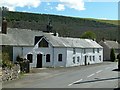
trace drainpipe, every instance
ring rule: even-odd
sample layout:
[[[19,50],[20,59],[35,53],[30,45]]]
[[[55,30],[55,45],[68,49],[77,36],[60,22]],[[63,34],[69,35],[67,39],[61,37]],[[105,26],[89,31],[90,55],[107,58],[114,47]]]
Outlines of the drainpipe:
[[[83,52],[83,48],[81,48],[81,63],[79,64],[83,64],[83,56],[82,58]]]
[[[67,53],[67,49],[69,48],[66,48],[66,58],[65,56],[66,60],[64,61],[66,61],[65,66],[67,67],[68,62],[67,58],[68,60],[67,55],[68,57]]]
[[[23,46],[22,48],[22,57],[23,55]]]
[[[55,69],[54,63],[55,65],[54,58],[54,46],[53,49],[53,66]]]

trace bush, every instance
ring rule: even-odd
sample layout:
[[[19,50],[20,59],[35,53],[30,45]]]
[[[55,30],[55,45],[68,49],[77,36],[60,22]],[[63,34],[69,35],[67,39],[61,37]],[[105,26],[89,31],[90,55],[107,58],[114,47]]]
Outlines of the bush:
[[[114,62],[116,58],[115,57],[115,53],[113,48],[111,49],[110,58],[112,62]]]
[[[24,72],[28,73],[29,71],[29,61],[27,59],[23,58],[22,58],[19,56],[17,56],[16,60],[17,62],[20,66],[21,73],[25,73]]]
[[[23,62],[23,58],[20,58],[19,54],[16,59],[17,62],[19,63]]]
[[[5,67],[12,68],[14,65],[10,60],[9,54],[4,52],[2,54],[2,67],[5,68]]]

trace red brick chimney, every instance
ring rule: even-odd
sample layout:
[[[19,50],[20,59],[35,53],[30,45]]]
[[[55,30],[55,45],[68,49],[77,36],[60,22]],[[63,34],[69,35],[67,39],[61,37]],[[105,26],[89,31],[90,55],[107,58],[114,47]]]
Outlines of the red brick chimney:
[[[7,21],[5,17],[3,17],[2,24],[2,33],[7,34]]]

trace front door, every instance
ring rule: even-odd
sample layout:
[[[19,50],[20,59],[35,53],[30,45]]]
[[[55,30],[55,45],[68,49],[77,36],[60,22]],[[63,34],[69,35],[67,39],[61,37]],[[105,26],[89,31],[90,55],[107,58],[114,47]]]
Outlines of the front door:
[[[87,56],[85,56],[85,65],[87,65]]]
[[[37,68],[42,68],[42,54],[37,54]]]

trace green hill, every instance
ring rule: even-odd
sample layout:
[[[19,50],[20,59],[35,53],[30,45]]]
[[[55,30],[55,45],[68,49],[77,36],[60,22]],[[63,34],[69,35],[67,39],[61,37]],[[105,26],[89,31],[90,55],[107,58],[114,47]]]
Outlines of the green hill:
[[[117,33],[118,29],[117,31],[118,24],[117,26],[117,21],[111,20],[104,20],[92,19],[82,18],[78,18],[62,16],[55,15],[41,14],[26,13],[18,12],[13,12],[7,11],[9,12],[5,12],[5,15],[8,21],[8,25],[9,27],[18,28],[23,28],[27,29],[38,30],[42,31],[46,29],[46,26],[48,22],[48,18],[50,18],[52,20],[53,30],[54,31],[58,32],[61,35],[59,36],[76,37],[80,37],[82,33],[86,31],[90,31],[90,30],[94,32],[95,34],[96,32],[97,38],[98,41],[102,39],[103,37],[107,39],[111,39],[113,40],[117,38]]]

